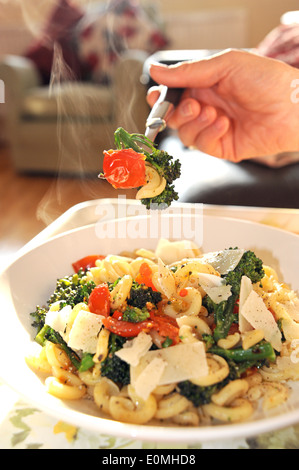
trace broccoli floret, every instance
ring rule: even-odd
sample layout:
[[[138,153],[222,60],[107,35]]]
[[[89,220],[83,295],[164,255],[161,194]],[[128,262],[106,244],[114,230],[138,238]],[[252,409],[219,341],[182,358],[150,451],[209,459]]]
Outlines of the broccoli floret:
[[[237,266],[226,274],[222,276],[226,284],[231,286],[231,294],[228,299],[217,304],[212,301],[209,296],[205,296],[203,303],[209,313],[213,313],[216,325],[214,332],[214,337],[216,341],[226,337],[233,322],[237,322],[237,317],[234,312],[239,296],[242,276],[248,276],[254,284],[259,281],[264,277],[263,263],[252,251],[248,250],[243,255]]]
[[[141,199],[141,203],[145,205],[148,210],[152,209],[153,210],[163,210],[170,206],[172,202],[178,200],[179,197],[173,186],[174,185],[167,185],[163,192],[160,194],[152,198],[145,198]]]
[[[29,314],[33,317],[32,326],[36,329],[37,333],[35,337],[35,341],[42,345],[48,340],[56,344],[60,345],[70,358],[73,364],[76,368],[80,368],[80,359],[67,345],[59,333],[45,324],[45,318],[51,304],[58,301],[61,302],[60,306],[61,308],[66,305],[73,307],[77,304],[83,302],[87,303],[88,301],[89,295],[96,285],[93,281],[87,281],[84,271],[82,269],[77,273],[57,280],[56,287],[53,293],[47,302],[47,305],[43,307],[37,306],[35,311]]]
[[[233,294],[239,295],[240,291],[241,280],[242,276],[247,276],[251,281],[253,283],[259,282],[264,276],[263,264],[262,260],[257,257],[253,251],[248,250],[244,252],[244,253],[236,268],[224,276],[226,284],[231,285],[232,289],[231,290]]]
[[[114,382],[120,385],[128,385],[130,382],[130,366],[124,361],[114,354],[115,352],[122,348],[127,339],[118,335],[111,333],[109,337],[108,354],[106,358],[101,364],[101,376],[107,377]]]
[[[166,186],[162,193],[152,198],[145,198],[141,199],[141,203],[145,205],[147,209],[164,209],[170,206],[172,202],[178,200],[178,194],[174,188],[173,182],[181,176],[181,164],[178,159],[174,160],[174,158],[165,151],[156,148],[153,142],[143,135],[141,134],[130,134],[122,128],[118,128],[115,132],[115,142],[118,149],[125,148],[131,148],[138,153],[142,153],[146,156],[145,160],[153,166],[161,176],[165,178],[166,182]]]
[[[181,164],[179,160],[174,160],[172,156],[169,155],[166,151],[157,149],[154,147],[152,147],[152,153],[146,157],[146,161],[148,161],[159,173],[162,176],[166,179],[167,183],[171,184],[174,181],[180,177],[181,173]]]
[[[29,314],[34,318],[32,325],[37,331],[37,334],[42,329],[45,323],[45,319],[48,308],[37,306],[35,311]]]
[[[162,295],[159,291],[155,291],[150,287],[148,287],[143,284],[139,284],[135,280],[132,285],[127,303],[129,306],[136,307],[142,310],[144,308],[145,308],[147,303],[151,303],[156,306],[162,299]]]
[[[42,329],[45,323],[45,318],[51,304],[57,301],[61,301],[61,308],[66,305],[70,305],[73,307],[78,303],[83,302],[87,303],[90,293],[96,286],[93,281],[87,281],[84,271],[82,269],[77,273],[57,280],[55,289],[44,307],[37,306],[35,311],[29,314],[33,317],[32,326],[37,329],[37,333]]]
[[[217,386],[215,385],[203,387],[204,386],[199,386],[194,384],[190,381],[187,380],[182,382],[178,383],[178,390],[181,395],[185,397],[193,403],[193,405],[197,407],[206,404],[210,403],[211,397],[217,390]]]
[[[70,305],[73,307],[77,304],[83,302],[87,303],[89,296],[91,292],[97,285],[92,281],[88,281],[84,272],[81,268],[77,273],[57,280],[56,287],[47,304],[51,304],[58,301],[62,301],[62,305]]]
[[[135,323],[140,322],[145,320],[150,317],[149,311],[145,308],[140,309],[140,308],[135,307],[127,306],[124,312],[123,313],[122,320],[127,321]]]

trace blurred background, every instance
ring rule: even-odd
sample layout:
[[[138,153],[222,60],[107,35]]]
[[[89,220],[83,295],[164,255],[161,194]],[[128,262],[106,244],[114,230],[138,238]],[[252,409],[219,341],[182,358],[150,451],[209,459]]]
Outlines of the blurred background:
[[[113,147],[113,133],[119,125],[133,132],[143,132],[149,108],[146,103],[147,86],[144,65],[152,55],[164,51],[175,61],[185,57],[201,56],[227,48],[260,48],[260,52],[267,56],[265,41],[279,26],[298,22],[297,15],[298,2],[294,0],[142,0],[38,0],[0,0],[0,78],[4,94],[0,103],[0,255],[8,255],[24,244],[66,210],[79,202],[102,197],[117,197],[118,193],[96,177],[101,169],[103,150]],[[206,156],[205,164],[206,172],[224,176],[226,181],[232,181],[222,163],[211,170],[210,159]],[[194,177],[194,167],[186,158],[189,167],[180,183],[180,189],[190,185],[190,167],[193,174],[193,185],[198,184]],[[243,166],[236,178],[242,181],[247,174],[252,181],[251,170]],[[215,203],[214,199],[203,200],[198,195],[197,202]],[[234,198],[233,204],[245,204],[242,199]],[[174,151],[182,152],[176,141]],[[282,205],[290,208],[290,202],[282,201]],[[134,192],[130,191],[126,195],[134,198]],[[255,205],[255,201],[247,201],[247,205]],[[182,192],[180,200],[187,200]],[[272,173],[268,183],[273,182]],[[264,205],[272,202],[263,200]]]

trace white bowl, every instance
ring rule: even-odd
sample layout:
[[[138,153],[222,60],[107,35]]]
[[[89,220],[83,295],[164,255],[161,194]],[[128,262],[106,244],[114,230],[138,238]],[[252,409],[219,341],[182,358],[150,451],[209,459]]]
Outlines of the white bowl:
[[[239,220],[209,216],[185,215],[166,215],[161,218],[164,225],[153,231],[155,220],[149,217],[137,217],[104,222],[73,230],[56,237],[19,256],[0,276],[0,323],[0,353],[1,357],[0,376],[10,386],[28,401],[49,414],[79,427],[106,434],[143,440],[184,443],[191,443],[245,436],[251,436],[293,424],[299,420],[299,388],[299,384],[294,384],[294,391],[287,403],[265,414],[259,410],[250,421],[237,424],[202,426],[196,428],[155,426],[145,425],[141,426],[126,424],[103,418],[92,401],[64,402],[46,393],[42,380],[26,365],[24,357],[36,346],[33,339],[32,319],[29,314],[39,305],[43,305],[55,288],[56,279],[72,273],[72,262],[89,254],[101,254],[117,253],[142,247],[154,249],[160,236],[165,236],[165,227],[169,228],[169,235],[176,233],[180,238],[194,230],[192,239],[199,244],[204,252],[236,247],[254,250],[266,264],[272,265],[277,270],[282,281],[286,282],[295,290],[299,290],[298,262],[299,244],[299,237],[288,232],[263,225]]]

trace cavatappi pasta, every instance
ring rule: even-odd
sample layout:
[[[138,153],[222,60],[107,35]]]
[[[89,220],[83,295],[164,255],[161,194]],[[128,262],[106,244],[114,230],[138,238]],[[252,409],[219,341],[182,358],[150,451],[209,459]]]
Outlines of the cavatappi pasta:
[[[237,289],[231,276],[241,265],[247,252],[243,250],[229,250],[203,255],[193,243],[161,240],[154,252],[143,248],[130,253],[94,257],[91,264],[89,257],[81,261],[82,266],[72,279],[72,293],[84,285],[84,295],[76,302],[65,295],[60,298],[56,289],[47,306],[33,313],[38,331],[36,339],[42,346],[39,355],[26,358],[27,364],[38,373],[44,374],[47,392],[63,400],[93,399],[99,411],[99,415],[123,422],[137,424],[158,423],[179,426],[203,426],[209,424],[240,422],[249,419],[260,405],[265,412],[286,402],[290,394],[289,381],[299,380],[299,301],[296,293],[279,280],[275,270],[261,263],[259,267],[260,279],[254,282],[243,272]]]

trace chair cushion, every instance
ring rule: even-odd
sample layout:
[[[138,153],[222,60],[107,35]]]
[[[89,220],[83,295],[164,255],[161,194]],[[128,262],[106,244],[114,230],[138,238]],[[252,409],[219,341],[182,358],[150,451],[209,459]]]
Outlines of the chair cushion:
[[[23,103],[22,112],[23,118],[30,119],[57,119],[58,108],[62,117],[73,118],[104,119],[110,119],[113,112],[113,97],[111,89],[103,86],[85,83],[71,82],[64,82],[61,84],[53,87],[49,95],[49,87],[39,87],[31,89],[24,99]]]
[[[160,147],[182,162],[182,171],[181,176],[176,185],[181,202],[213,204],[220,205],[252,206],[259,207],[299,208],[299,162],[279,168],[272,168],[261,165],[256,162],[247,160],[240,163],[234,163],[207,155],[199,151],[186,149],[181,143],[179,139],[174,137],[168,137],[160,141]]]

